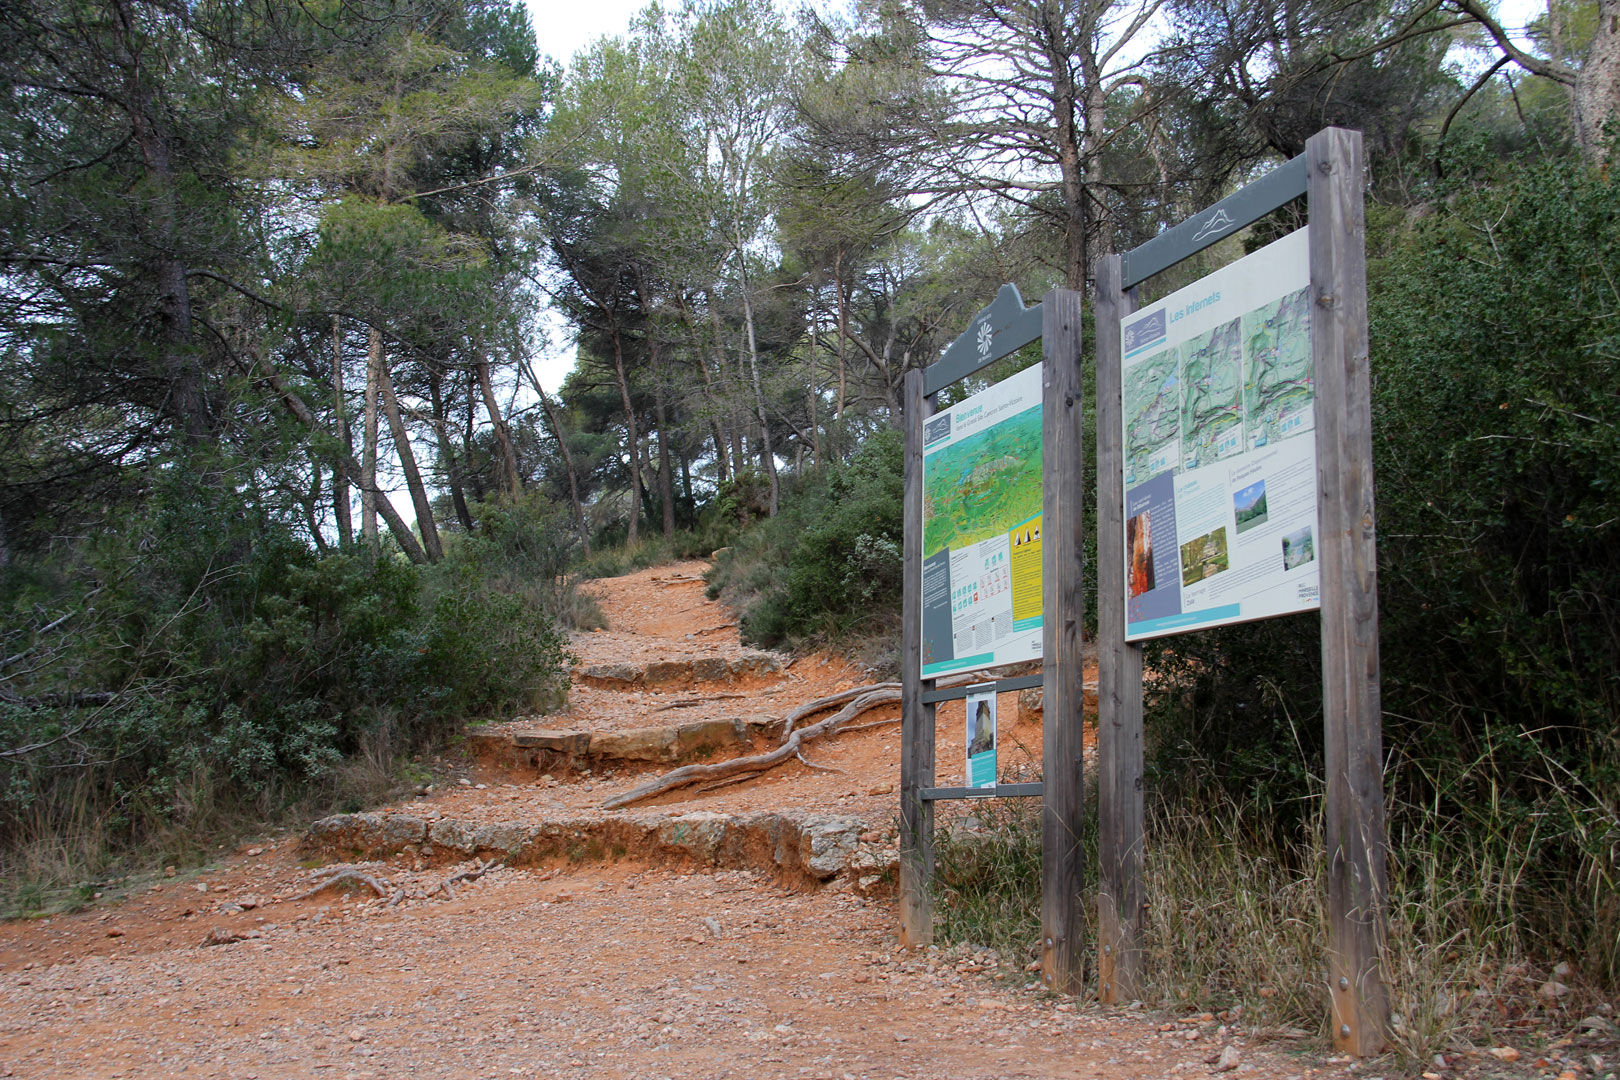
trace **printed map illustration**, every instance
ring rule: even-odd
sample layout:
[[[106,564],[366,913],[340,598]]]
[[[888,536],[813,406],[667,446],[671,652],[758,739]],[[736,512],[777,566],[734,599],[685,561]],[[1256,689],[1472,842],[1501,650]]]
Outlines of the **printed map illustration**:
[[[1259,448],[1314,429],[1314,388],[1309,317],[1309,288],[1300,290],[1242,316],[1247,369],[1244,397],[1250,448]]]
[[[1188,469],[1204,466],[1244,451],[1244,443],[1241,411],[1243,382],[1242,370],[1243,346],[1241,319],[1234,319],[1188,341],[1180,347],[1185,387],[1182,414],[1182,465]]]
[[[1123,400],[1125,424],[1125,467],[1127,484],[1137,484],[1179,464],[1178,438],[1181,410],[1181,380],[1178,351],[1172,348],[1151,356],[1124,373]]]
[[[924,469],[924,558],[946,548],[957,549],[1009,531],[1042,511],[1042,409],[1037,405],[925,457]]]

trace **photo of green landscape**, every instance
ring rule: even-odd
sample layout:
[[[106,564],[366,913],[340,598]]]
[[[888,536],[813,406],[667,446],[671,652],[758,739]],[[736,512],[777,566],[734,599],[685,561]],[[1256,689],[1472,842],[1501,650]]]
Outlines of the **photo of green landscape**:
[[[1223,526],[1180,546],[1183,586],[1189,586],[1228,569],[1230,565],[1226,530]]]
[[[1042,411],[1039,404],[924,458],[924,558],[946,549],[956,549],[1006,532],[1042,512]]]

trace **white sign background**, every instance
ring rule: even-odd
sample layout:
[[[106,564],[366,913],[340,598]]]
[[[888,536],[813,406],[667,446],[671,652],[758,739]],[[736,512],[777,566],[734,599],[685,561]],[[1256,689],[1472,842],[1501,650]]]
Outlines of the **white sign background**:
[[[1308,232],[1303,228],[1127,317],[1121,323],[1125,508],[1127,640],[1138,640],[1318,608],[1314,363],[1311,355]]]

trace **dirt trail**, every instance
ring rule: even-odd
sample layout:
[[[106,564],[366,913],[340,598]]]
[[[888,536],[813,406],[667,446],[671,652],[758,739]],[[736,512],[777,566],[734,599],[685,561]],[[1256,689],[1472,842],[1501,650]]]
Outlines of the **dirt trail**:
[[[447,862],[445,847],[412,846],[389,859],[355,867],[383,885],[388,898],[336,888],[289,900],[331,872],[290,836],[238,851],[201,873],[160,881],[77,914],[0,926],[0,1077],[310,1077],[892,1078],[1051,1077],[1148,1078],[1213,1076],[1224,1048],[1226,1073],[1262,1080],[1356,1075],[1344,1063],[1302,1053],[1286,1042],[1257,1045],[1212,1018],[1181,1021],[1073,1004],[1040,993],[1032,976],[963,952],[899,952],[892,900],[843,873],[821,888],[759,870],[637,857],[502,866],[437,892],[440,881],[481,864]],[[708,792],[667,794],[652,809],[733,814],[766,810],[834,811],[859,817],[873,843],[893,842],[898,726],[878,726],[809,746],[813,768],[795,761],[761,778]],[[700,563],[653,569],[598,584],[612,629],[575,637],[583,665],[745,655],[725,609],[704,599]],[[724,686],[618,690],[576,685],[571,713],[527,723],[611,731],[665,722],[670,714],[779,716],[798,703],[869,680],[861,672],[830,658],[803,658],[779,675]],[[629,768],[545,778],[471,763],[439,790],[395,809],[424,819],[517,820],[591,809],[650,774]],[[940,709],[940,777],[961,772],[961,706]],[[1039,756],[1039,721],[1022,720],[1003,732],[1011,756]]]

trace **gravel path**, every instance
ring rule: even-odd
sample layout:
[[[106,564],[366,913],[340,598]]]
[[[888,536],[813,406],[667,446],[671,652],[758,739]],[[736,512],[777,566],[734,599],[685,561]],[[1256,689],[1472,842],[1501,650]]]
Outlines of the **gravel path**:
[[[1029,975],[972,951],[899,951],[892,903],[858,896],[843,884],[797,892],[754,872],[612,862],[490,871],[441,891],[438,883],[475,866],[431,864],[411,855],[353,867],[405,899],[391,906],[357,881],[291,900],[333,871],[300,864],[296,837],[240,850],[202,874],[165,879],[77,914],[0,926],[0,1077],[228,1077],[237,1080],[386,1077],[815,1078],[1152,1078],[1230,1075],[1263,1080],[1366,1075],[1287,1041],[1257,1045],[1215,1016],[1168,1018],[1074,1004],[1042,993]],[[579,636],[575,646],[587,663],[742,653],[721,609],[702,598],[701,563],[651,569],[599,585],[614,630]],[[759,810],[791,805],[858,810],[889,826],[897,729],[878,728],[836,739],[816,755],[835,774],[792,763],[768,777],[689,801],[703,807]],[[559,803],[593,804],[635,778],[575,778],[560,788],[472,773],[448,790],[413,801],[414,810],[499,813]],[[749,688],[745,708],[774,713],[865,677],[839,662],[812,658],[795,665],[789,678]],[[627,722],[648,706],[596,696],[577,701],[570,723]],[[948,734],[959,722],[941,721],[941,773],[955,761]]]

